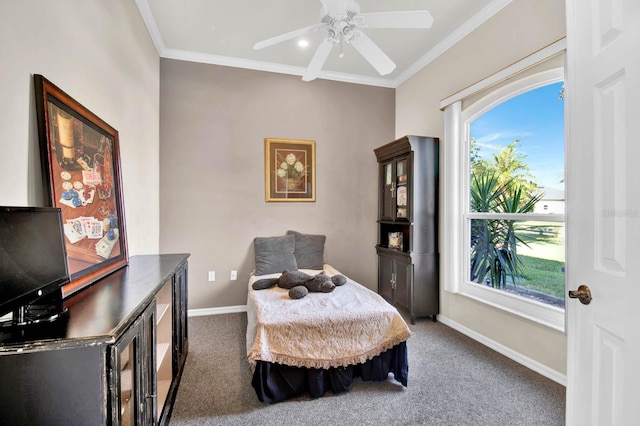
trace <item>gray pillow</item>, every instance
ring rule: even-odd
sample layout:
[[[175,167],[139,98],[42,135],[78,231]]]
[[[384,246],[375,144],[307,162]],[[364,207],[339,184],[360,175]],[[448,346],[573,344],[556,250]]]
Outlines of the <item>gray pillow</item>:
[[[263,275],[275,273],[280,273],[286,270],[295,272],[298,268],[294,254],[295,242],[295,235],[286,235],[275,237],[256,237],[254,240],[255,264],[255,275]]]
[[[295,236],[295,249],[294,253],[297,265],[299,269],[305,269],[322,270],[324,265],[324,247],[326,239],[326,235],[319,235],[305,234],[295,231],[289,230],[286,234]]]

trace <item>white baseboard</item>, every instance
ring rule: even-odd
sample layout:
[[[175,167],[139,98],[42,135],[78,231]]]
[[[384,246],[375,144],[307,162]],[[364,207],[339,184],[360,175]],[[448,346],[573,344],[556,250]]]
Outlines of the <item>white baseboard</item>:
[[[238,305],[236,306],[231,306],[215,308],[193,309],[188,309],[188,316],[191,317],[203,316],[223,314],[234,313],[246,312],[247,310],[246,305]]]
[[[566,375],[548,367],[524,355],[464,326],[452,320],[441,315],[437,315],[437,319],[444,324],[456,330],[505,356],[534,371],[566,387]]]

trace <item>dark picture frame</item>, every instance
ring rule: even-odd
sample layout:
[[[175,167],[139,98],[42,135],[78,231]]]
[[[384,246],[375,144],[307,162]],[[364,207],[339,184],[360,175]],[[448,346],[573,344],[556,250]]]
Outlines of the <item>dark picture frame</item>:
[[[280,139],[275,138],[265,138],[265,193],[267,202],[315,202],[315,141],[311,140]]]
[[[44,77],[36,74],[34,78],[36,109],[45,206],[61,208],[67,256],[67,261],[71,282],[62,289],[65,297],[91,284],[101,278],[128,264],[128,255],[121,179],[118,131],[105,122]]]

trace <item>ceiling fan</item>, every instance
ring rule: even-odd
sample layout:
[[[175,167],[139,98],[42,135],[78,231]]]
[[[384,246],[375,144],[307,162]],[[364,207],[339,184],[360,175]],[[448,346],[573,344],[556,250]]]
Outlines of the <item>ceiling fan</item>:
[[[354,0],[319,0],[322,4],[321,11],[321,23],[309,26],[280,35],[255,43],[252,49],[259,50],[315,31],[327,29],[327,36],[318,47],[308,66],[302,78],[303,81],[310,81],[315,79],[319,74],[332,49],[336,45],[340,45],[340,57],[343,57],[342,48],[343,42],[350,44],[382,75],[390,74],[395,68],[395,64],[360,28],[402,28],[423,29],[432,27],[433,18],[427,10],[368,13],[360,13],[360,5]]]

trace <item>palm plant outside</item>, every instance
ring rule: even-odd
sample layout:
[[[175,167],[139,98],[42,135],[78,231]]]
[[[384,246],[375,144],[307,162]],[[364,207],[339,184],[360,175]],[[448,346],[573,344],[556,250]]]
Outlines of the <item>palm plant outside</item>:
[[[536,194],[531,190],[537,187],[530,174],[523,155],[519,154],[516,149],[519,140],[514,141],[493,157],[493,162],[480,159],[475,142],[472,138],[471,145],[471,171],[470,210],[474,212],[507,213],[531,213],[543,194]],[[508,276],[515,286],[522,275],[522,261],[517,251],[518,243],[528,246],[514,228],[515,220],[495,219],[472,219],[471,224],[471,257],[470,272],[472,281],[480,283],[486,282],[493,287],[505,288]]]

